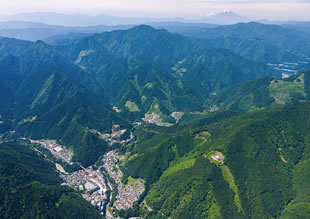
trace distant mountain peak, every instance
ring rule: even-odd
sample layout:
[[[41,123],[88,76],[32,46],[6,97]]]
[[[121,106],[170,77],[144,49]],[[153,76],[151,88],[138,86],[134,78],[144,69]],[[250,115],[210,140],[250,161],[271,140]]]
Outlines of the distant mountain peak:
[[[242,17],[236,13],[230,10],[225,10],[225,11],[218,13],[212,16],[209,17],[215,17],[230,16],[240,18],[244,18]]]
[[[217,14],[230,14],[237,15],[237,14],[230,10],[224,10],[224,11]]]
[[[211,15],[204,19],[206,22],[214,24],[225,25],[238,23],[243,22],[249,22],[249,19],[243,17],[230,10],[225,10],[225,11],[215,14]]]

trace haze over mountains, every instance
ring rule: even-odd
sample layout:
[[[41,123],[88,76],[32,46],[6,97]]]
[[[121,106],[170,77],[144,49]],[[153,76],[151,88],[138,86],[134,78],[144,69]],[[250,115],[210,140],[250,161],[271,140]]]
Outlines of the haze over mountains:
[[[169,19],[122,18],[102,15],[94,16],[39,13],[14,15],[0,24],[0,216],[4,218],[20,217],[27,218],[128,218],[132,217],[151,218],[218,218],[229,219],[264,218],[297,219],[310,217],[310,184],[308,179],[310,174],[310,101],[310,34],[306,23],[265,24],[249,20],[229,11],[191,22],[180,18]]]
[[[231,11],[226,11],[213,15],[197,20],[193,20],[182,18],[149,18],[121,17],[102,15],[91,16],[83,14],[74,14],[68,15],[56,13],[47,12],[29,13],[20,14],[5,16],[1,18],[2,21],[6,21],[10,20],[17,21],[23,21],[32,22],[43,23],[51,25],[70,26],[86,26],[109,25],[117,25],[140,24],[144,24],[152,22],[178,22],[195,23],[224,24],[232,24],[240,22],[248,22],[249,20],[238,15]]]

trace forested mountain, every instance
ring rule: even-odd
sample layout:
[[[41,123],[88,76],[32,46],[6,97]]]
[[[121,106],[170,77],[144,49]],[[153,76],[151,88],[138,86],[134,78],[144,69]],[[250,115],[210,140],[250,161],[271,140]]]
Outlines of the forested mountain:
[[[52,46],[41,41],[31,42],[0,37],[0,217],[9,218],[99,218],[97,212],[72,189],[58,185],[63,182],[77,190],[103,214],[107,217],[180,218],[268,218],[293,219],[309,217],[310,187],[307,178],[309,174],[310,72],[306,71],[287,78],[280,78],[282,73],[273,69],[266,63],[290,60],[298,63],[308,48],[307,38],[282,27],[251,23],[217,27],[202,31],[195,39],[144,25],[125,30],[120,30],[92,35],[84,35],[61,38]]]
[[[195,120],[193,117],[177,129],[157,129],[155,134],[151,128],[145,128],[143,134],[138,135],[138,142],[131,147],[124,149],[123,153],[130,152],[124,163],[130,176],[146,179],[149,191],[145,198],[147,204],[153,211],[149,212],[142,209],[137,209],[121,214],[129,216],[138,215],[151,218],[165,217],[178,218],[303,218],[309,217],[309,210],[307,206],[309,202],[308,191],[309,186],[306,179],[308,172],[308,144],[307,140],[309,136],[309,103],[307,102],[246,114],[237,114],[226,112],[217,113]],[[213,156],[220,153],[223,161],[215,161]]]
[[[309,36],[301,36],[296,32],[292,30],[282,27],[278,25],[267,25],[254,22],[249,23],[241,23],[233,25],[222,26],[210,29],[206,29],[205,31],[200,33],[199,38],[209,38],[214,37],[212,38],[223,36],[241,36],[245,38],[259,39],[276,46],[286,49],[291,52],[298,54],[306,54],[309,50],[309,41],[308,43]]]
[[[259,39],[245,38],[242,36],[223,36],[225,37],[209,38],[204,40],[207,45],[212,46],[216,48],[224,48],[232,51],[248,59],[260,62],[267,63],[274,63],[293,62],[297,62],[304,59],[304,58],[286,50],[280,47],[275,46],[269,43],[263,41]]]
[[[34,46],[35,45],[31,42],[18,40],[16,39],[0,37],[0,46],[1,44],[0,51],[0,59],[4,58],[5,56],[12,55],[19,55],[24,54],[31,50]]]
[[[60,186],[61,181],[53,165],[47,161],[39,154],[31,149],[28,144],[15,142],[0,143],[0,192],[0,212],[1,218],[82,218],[101,218],[95,208],[94,208],[76,192],[71,188]]]
[[[145,98],[150,100],[150,96],[154,96],[160,101],[159,95],[163,96],[156,89],[163,91],[169,103],[158,103],[161,105],[160,110],[170,112],[177,110],[187,110],[189,105],[191,110],[197,109],[195,102],[195,98],[202,99],[208,97],[210,93],[243,81],[250,80],[266,76],[277,76],[278,73],[265,65],[253,62],[242,58],[226,50],[220,50],[207,47],[193,39],[187,38],[180,35],[170,33],[164,30],[156,30],[151,27],[143,25],[129,30],[98,34],[81,40],[77,40],[70,44],[58,47],[57,50],[64,56],[95,76],[99,82],[109,94],[111,103],[123,108],[127,101],[135,102],[139,109],[143,108],[142,113],[148,112],[151,103],[155,103],[152,99],[145,107],[144,102]],[[192,101],[181,106],[178,102],[181,95],[187,100],[187,96],[191,97],[188,88],[192,94]],[[151,78],[156,78],[154,87],[147,83],[152,81]],[[138,96],[132,100],[123,95],[129,93],[129,97]],[[126,92],[120,92],[120,97],[118,90],[126,90]],[[161,82],[156,83],[160,77]],[[126,80],[118,80],[123,77]],[[146,86],[150,89],[145,90]]]
[[[214,28],[202,28],[195,31],[188,32],[183,34],[194,38],[203,39],[207,45],[217,48],[226,48],[246,58],[257,61],[267,63],[278,63],[289,62],[304,61],[305,58],[309,58],[308,56],[310,49],[310,42],[309,44],[310,35],[306,34],[277,25],[269,25],[253,22],[249,23],[241,23],[233,25],[221,26]]]
[[[44,138],[50,138],[58,140],[73,148],[76,159],[86,166],[92,163],[106,150],[107,146],[105,142],[89,131],[89,129],[95,129],[103,132],[110,132],[114,123],[126,128],[130,127],[129,123],[120,117],[113,111],[111,106],[107,104],[103,101],[103,92],[101,87],[91,75],[67,61],[63,58],[55,53],[52,49],[41,42],[33,43],[24,42],[21,48],[29,48],[24,50],[20,49],[20,55],[16,52],[3,58],[0,62],[1,115],[5,118],[12,119],[11,126],[19,130],[20,134],[37,139]]]
[[[241,111],[251,111],[256,110],[262,108],[267,108],[274,105],[282,105],[296,102],[309,100],[310,80],[310,73],[308,70],[307,72],[298,74],[286,79],[281,79],[265,78],[240,84],[227,89],[212,97],[208,101],[209,107],[212,109],[227,109]]]

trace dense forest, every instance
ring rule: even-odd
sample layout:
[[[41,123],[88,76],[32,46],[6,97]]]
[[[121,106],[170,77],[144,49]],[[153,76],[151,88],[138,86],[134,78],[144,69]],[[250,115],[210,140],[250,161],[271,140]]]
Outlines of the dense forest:
[[[308,179],[310,172],[310,71],[303,71],[308,65],[309,42],[307,34],[280,26],[250,23],[207,27],[203,25],[179,24],[173,33],[166,30],[145,25],[127,28],[121,27],[116,31],[55,37],[56,42],[49,44],[42,41],[32,42],[0,37],[0,218],[101,218],[98,210],[107,217],[173,218],[246,219],[291,219],[310,218],[310,184]]]
[[[131,176],[146,179],[149,190],[145,198],[146,202],[153,210],[150,214],[142,210],[135,213],[127,211],[127,215],[144,216],[160,212],[167,217],[178,218],[303,218],[309,217],[309,212],[305,206],[307,202],[306,193],[299,193],[309,186],[300,174],[307,171],[309,127],[310,106],[308,102],[278,107],[253,113],[232,115],[229,119],[225,118],[225,113],[218,113],[198,119],[188,125],[185,121],[182,131],[167,133],[166,131],[157,129],[161,134],[155,133],[151,129],[138,135],[138,143],[127,149],[131,154],[126,163],[127,170]],[[210,157],[215,150],[223,153],[225,157],[224,164],[216,164]],[[298,214],[294,215],[297,210]]]
[[[0,212],[1,218],[100,218],[97,210],[81,197],[81,195],[69,187],[60,186],[61,181],[53,165],[44,159],[44,157],[36,152],[25,142],[0,143],[0,188]]]

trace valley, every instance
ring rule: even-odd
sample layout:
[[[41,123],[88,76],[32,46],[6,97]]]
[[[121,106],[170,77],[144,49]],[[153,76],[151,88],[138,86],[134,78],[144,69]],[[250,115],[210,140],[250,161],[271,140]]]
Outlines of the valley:
[[[124,218],[177,219],[181,218],[232,219],[262,218],[297,219],[310,217],[310,184],[308,178],[310,166],[310,97],[309,33],[280,24],[268,24],[253,22],[219,25],[159,22],[151,24],[115,26],[67,27],[36,25],[35,33],[52,28],[49,39],[34,42],[10,38],[0,37],[0,217],[5,219],[14,217],[19,218]],[[4,24],[0,23],[0,35],[2,25],[35,25],[31,23],[8,22]],[[17,29],[16,33],[27,34],[26,30]],[[56,36],[52,33],[69,34]],[[235,16],[227,11],[226,16]]]
[[[80,164],[72,161],[72,152],[64,146],[57,144],[55,140],[29,140],[31,144],[39,145],[39,147],[34,146],[35,150],[44,155],[47,160],[54,163],[60,177],[63,181],[62,186],[68,186],[81,193],[83,198],[89,202],[95,207],[96,207],[101,214],[106,216],[106,218],[113,218],[113,209],[121,210],[122,209],[127,210],[133,207],[133,205],[139,198],[145,189],[143,180],[130,178],[125,185],[122,181],[123,174],[120,169],[118,164],[124,157],[121,158],[116,151],[111,151],[106,154],[98,164],[85,168]],[[74,165],[78,167],[76,171],[75,170],[67,172],[63,167],[63,162],[67,163],[70,167]],[[49,157],[48,153],[41,148],[47,149],[52,154],[53,158]],[[19,138],[22,140],[28,140],[25,138]],[[120,144],[124,142],[116,142]]]
[[[104,155],[101,161],[97,162],[95,165],[85,168],[79,163],[71,161],[74,153],[65,147],[65,146],[57,144],[55,140],[33,140],[29,139],[30,143],[40,145],[40,147],[34,147],[36,151],[43,154],[47,160],[48,160],[54,163],[60,177],[63,181],[62,186],[69,186],[77,191],[81,192],[83,198],[92,204],[101,214],[106,216],[106,218],[113,218],[113,209],[121,210],[122,209],[127,210],[133,207],[133,205],[144,191],[144,180],[129,178],[126,184],[123,183],[122,178],[123,174],[120,169],[118,163],[121,162],[124,157],[121,158],[116,151],[111,151]],[[120,144],[126,146],[126,144],[133,140],[133,134],[131,133],[130,138],[122,141],[113,139],[110,144]],[[77,170],[71,170],[67,173],[68,166],[62,167],[63,163],[67,163],[71,167],[75,166]],[[51,154],[54,157],[50,160],[49,153],[42,151],[41,147],[47,149]],[[121,136],[114,131],[113,130],[111,136],[119,138]],[[99,135],[101,134],[90,129],[92,131]],[[27,140],[26,138],[22,137],[21,140]],[[103,138],[109,142],[109,138]],[[121,130],[119,134],[123,133]]]

